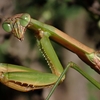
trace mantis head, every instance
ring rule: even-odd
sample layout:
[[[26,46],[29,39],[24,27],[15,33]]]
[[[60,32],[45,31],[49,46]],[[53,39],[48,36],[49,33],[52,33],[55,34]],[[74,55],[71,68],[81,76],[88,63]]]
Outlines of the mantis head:
[[[26,14],[19,14],[15,16],[11,17],[4,21],[2,25],[4,30],[7,32],[12,32],[16,38],[17,37],[19,40],[23,40],[23,36],[25,32],[26,28],[28,25],[30,21],[30,19],[31,19],[29,14],[25,13]]]

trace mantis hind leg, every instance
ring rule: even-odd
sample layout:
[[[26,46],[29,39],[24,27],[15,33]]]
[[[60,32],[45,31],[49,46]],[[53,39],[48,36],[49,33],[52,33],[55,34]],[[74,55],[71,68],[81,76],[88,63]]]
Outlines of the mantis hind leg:
[[[100,89],[100,83],[96,81],[96,80],[86,73],[79,67],[75,64],[76,63],[71,62],[71,67],[77,71],[88,80],[99,89]]]
[[[69,68],[70,67],[76,70],[77,71],[88,80],[99,89],[100,89],[100,83],[98,82],[86,73],[79,67],[77,66],[78,65],[73,62],[69,62],[64,70],[58,79],[55,84],[46,98],[46,100],[49,100],[54,91],[60,82],[62,78],[65,74],[66,72]]]

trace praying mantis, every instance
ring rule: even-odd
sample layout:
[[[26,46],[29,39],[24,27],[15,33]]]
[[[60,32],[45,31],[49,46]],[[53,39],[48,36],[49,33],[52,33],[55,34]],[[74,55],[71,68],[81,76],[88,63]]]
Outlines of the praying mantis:
[[[0,63],[0,82],[4,84],[9,87],[19,91],[25,92],[37,89],[39,89],[52,86],[56,83],[60,76],[63,72],[64,70],[52,45],[50,41],[51,40],[55,41],[56,42],[69,50],[74,53],[83,61],[87,64],[98,73],[100,74],[100,55],[99,51],[95,51],[95,50],[88,47],[76,40],[71,37],[65,33],[52,26],[45,24],[32,18],[31,17],[30,15],[26,13],[21,13],[23,14],[18,14],[5,20],[2,25],[4,30],[7,32],[12,32],[13,35],[21,41],[23,41],[24,37],[24,34],[27,28],[33,30],[33,36],[35,36],[37,40],[37,42],[39,49],[42,53],[50,68],[52,72],[53,73],[45,73],[32,69],[17,65],[8,64],[2,63]],[[100,89],[100,83],[98,82],[86,73],[79,68],[75,63],[71,62],[70,61],[65,69],[70,67],[75,69],[76,70],[86,78],[99,89]],[[60,80],[60,83],[64,81],[65,77],[65,75],[64,74]]]

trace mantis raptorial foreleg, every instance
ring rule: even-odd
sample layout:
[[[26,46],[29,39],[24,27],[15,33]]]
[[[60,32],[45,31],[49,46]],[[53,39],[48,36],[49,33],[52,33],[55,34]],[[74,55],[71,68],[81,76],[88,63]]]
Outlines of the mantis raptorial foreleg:
[[[51,67],[52,71],[53,74],[48,73],[44,73],[29,69],[30,68],[25,68],[24,70],[24,67],[20,66],[5,64],[1,64],[0,66],[1,82],[6,85],[14,89],[21,91],[28,91],[36,89],[39,89],[50,86],[50,85],[52,86],[57,80],[61,73],[62,73],[63,69],[54,50],[49,40],[45,35],[43,38],[41,38],[37,37],[38,45],[39,46],[41,51],[43,54],[43,55],[47,61],[48,65]],[[62,78],[62,82],[63,80],[65,78]],[[49,46],[50,48],[47,47]],[[56,59],[56,63],[55,61]],[[41,32],[40,33],[41,35]],[[49,55],[51,56],[48,56]]]
[[[36,89],[40,89],[46,87],[50,86],[48,85],[53,85],[56,81],[58,78],[56,75],[49,73],[44,73],[34,70],[32,70],[32,69],[21,66],[8,64],[1,63],[0,66],[0,80],[3,84],[7,85],[7,86],[17,90],[25,92],[28,91]],[[46,80],[43,80],[44,79]]]
[[[100,62],[99,52],[96,52],[92,49],[86,46],[74,39],[69,36],[61,31],[49,25],[47,25],[31,18],[29,14],[19,14],[17,15],[7,19],[3,24],[3,28],[8,32],[12,32],[19,40],[23,40],[24,35],[26,28],[32,29],[35,32],[34,35],[36,37],[38,45],[49,66],[50,67],[53,74],[48,73],[44,73],[37,71],[25,68],[21,66],[11,65],[1,64],[0,67],[0,81],[4,84],[14,89],[21,91],[28,91],[36,89],[38,89],[54,85],[56,82],[58,83],[63,81],[65,77],[65,73],[69,66],[73,68],[83,75],[85,77],[92,83],[97,87],[100,89],[100,84],[96,81],[81,70],[77,65],[73,63],[69,63],[65,69],[64,72],[62,66],[52,46],[50,42],[50,38],[51,39],[57,42],[66,48],[75,53],[86,63],[92,67],[93,69],[99,73],[100,73],[100,67],[99,60]],[[61,74],[62,76],[62,77],[60,76]],[[13,86],[14,85],[16,86]]]

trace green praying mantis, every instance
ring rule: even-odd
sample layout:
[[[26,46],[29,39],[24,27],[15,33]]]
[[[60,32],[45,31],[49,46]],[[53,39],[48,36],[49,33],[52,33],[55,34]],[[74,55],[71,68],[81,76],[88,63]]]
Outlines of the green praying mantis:
[[[36,37],[38,46],[49,66],[52,72],[53,73],[45,73],[35,70],[21,66],[15,65],[10,64],[0,63],[0,82],[11,88],[15,89],[16,90],[26,92],[32,90],[39,89],[52,86],[56,83],[60,76],[63,72],[64,71],[62,66],[56,54],[50,41],[50,39],[58,43],[69,50],[77,55],[82,60],[87,64],[91,66],[92,70],[93,69],[100,74],[100,53],[86,46],[69,36],[63,32],[52,26],[48,25],[36,20],[31,18],[29,14],[25,13],[21,14],[18,14],[5,20],[2,25],[5,31],[8,32],[12,32],[15,37],[22,41],[23,40],[25,31],[27,28],[33,30],[34,34],[32,35]],[[92,83],[99,89],[100,89],[100,83],[98,82],[83,71],[74,63],[70,61],[65,69],[70,67],[75,69],[76,70],[80,73]],[[65,79],[65,75],[64,74],[60,80],[59,79],[60,83]]]

